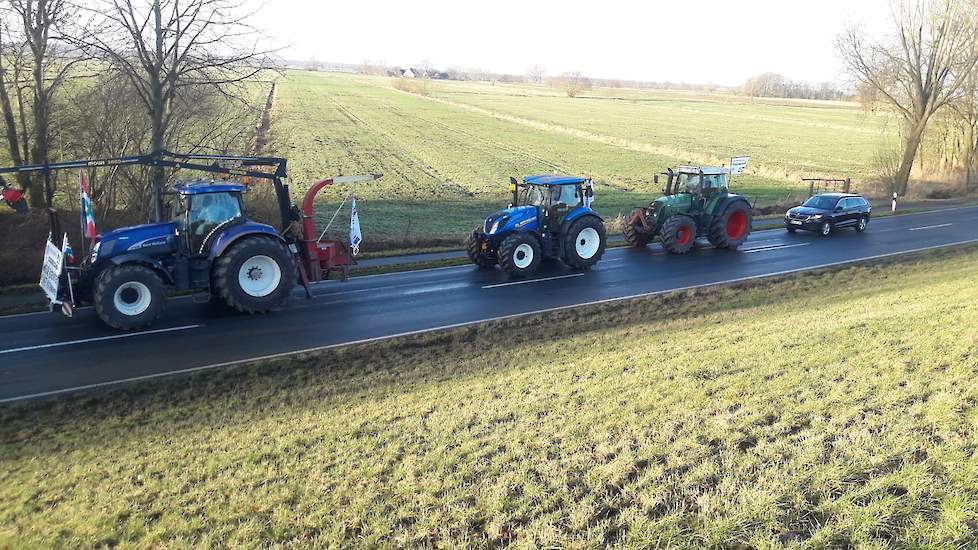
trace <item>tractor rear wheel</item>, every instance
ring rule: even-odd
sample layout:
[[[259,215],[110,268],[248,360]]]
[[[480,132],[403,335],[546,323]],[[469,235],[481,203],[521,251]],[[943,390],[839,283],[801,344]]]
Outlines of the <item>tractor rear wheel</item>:
[[[569,267],[587,270],[600,260],[606,248],[606,231],[603,222],[595,216],[587,215],[572,222],[564,238],[564,261]]]
[[[512,233],[505,238],[499,247],[497,254],[500,266],[511,276],[530,276],[538,269],[542,259],[542,253],[540,245],[536,238],[532,235],[517,233]]]
[[[243,313],[263,313],[280,306],[289,298],[296,279],[297,268],[293,254],[279,241],[264,237],[250,237],[233,244],[227,252],[216,260],[212,275],[212,291],[229,306]]]
[[[466,240],[466,249],[468,256],[472,262],[480,268],[487,269],[493,268],[496,262],[488,257],[487,253],[482,249],[483,237],[484,233],[481,227],[471,233]]]
[[[111,327],[122,330],[131,330],[145,327],[154,322],[164,311],[166,302],[164,286],[158,274],[148,267],[136,263],[110,267],[101,272],[97,278],[93,295],[94,306],[97,314],[101,320]]]
[[[661,241],[664,249],[671,254],[679,255],[687,253],[694,247],[697,230],[696,224],[691,218],[681,215],[674,215],[665,221],[661,230]]]
[[[652,241],[652,236],[645,233],[639,232],[638,228],[634,225],[626,222],[623,227],[623,236],[627,243],[633,247],[642,248],[646,247]]]
[[[709,238],[710,243],[717,248],[736,250],[747,240],[752,228],[752,211],[749,205],[742,200],[729,205],[721,215],[714,217],[710,227]]]

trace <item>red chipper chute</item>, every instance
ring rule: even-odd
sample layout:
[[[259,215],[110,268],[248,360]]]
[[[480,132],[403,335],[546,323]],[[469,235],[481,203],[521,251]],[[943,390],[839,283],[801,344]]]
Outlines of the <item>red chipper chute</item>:
[[[319,181],[312,186],[306,194],[302,206],[302,237],[299,246],[303,267],[311,282],[327,280],[332,272],[339,272],[342,279],[346,279],[349,267],[356,264],[349,244],[343,241],[322,238],[326,232],[318,233],[313,218],[313,209],[315,197],[324,187],[337,184],[353,184],[381,179],[381,173],[355,176],[339,176]]]

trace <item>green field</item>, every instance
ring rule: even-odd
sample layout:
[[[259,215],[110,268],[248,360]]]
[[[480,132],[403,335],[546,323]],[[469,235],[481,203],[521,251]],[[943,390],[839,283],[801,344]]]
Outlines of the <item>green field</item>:
[[[461,82],[428,82],[424,95],[397,90],[393,79],[307,72],[288,72],[280,84],[273,118],[272,143],[277,152],[290,158],[292,183],[300,191],[318,178],[339,173],[384,172],[383,181],[358,189],[363,227],[368,241],[408,245],[428,239],[458,241],[488,213],[505,204],[507,176],[554,171],[593,176],[598,185],[597,210],[612,219],[658,195],[651,176],[670,166],[687,163],[718,164],[735,155],[751,154],[753,166],[747,175],[735,179],[734,189],[756,199],[759,205],[784,203],[802,195],[801,176],[853,177],[860,181],[870,178],[872,158],[886,136],[886,117],[863,114],[851,105],[813,102],[755,103],[729,96],[697,95],[622,89],[598,89],[573,100],[552,87]],[[319,213],[320,223],[331,216],[343,191],[325,194]],[[345,227],[342,215],[337,227]]]
[[[967,548],[978,540],[978,321],[977,252],[974,248],[885,265],[856,267],[737,287],[647,299],[330,352],[324,355],[206,374],[0,411],[0,548],[75,547],[440,547],[660,548],[665,547],[760,548]]]

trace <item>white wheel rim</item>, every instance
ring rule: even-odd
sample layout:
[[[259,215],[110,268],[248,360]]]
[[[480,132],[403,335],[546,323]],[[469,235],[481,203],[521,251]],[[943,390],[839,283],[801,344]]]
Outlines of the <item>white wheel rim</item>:
[[[584,228],[578,235],[575,245],[578,256],[583,259],[591,259],[597,252],[600,245],[600,238],[597,231],[592,228]]]
[[[867,225],[867,221],[865,219],[861,219],[859,223],[860,230],[861,229],[865,229]]]
[[[122,314],[128,316],[136,316],[145,312],[149,307],[152,301],[152,297],[149,288],[143,283],[136,281],[129,281],[118,287],[113,296],[113,304],[115,309]]]
[[[534,252],[532,247],[528,244],[524,243],[519,245],[515,250],[513,254],[513,262],[517,268],[524,269],[532,264],[534,257]]]
[[[831,226],[829,224],[825,223],[822,227],[822,232],[825,236],[829,234],[831,230]]]
[[[253,297],[263,297],[269,295],[278,287],[281,280],[281,270],[277,262],[265,255],[258,255],[250,258],[241,265],[238,276],[239,287],[247,294]]]

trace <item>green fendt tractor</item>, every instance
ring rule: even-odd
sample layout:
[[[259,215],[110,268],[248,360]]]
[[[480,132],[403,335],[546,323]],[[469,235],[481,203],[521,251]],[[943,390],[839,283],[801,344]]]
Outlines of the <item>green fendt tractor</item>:
[[[714,247],[735,250],[747,240],[752,228],[753,210],[745,197],[730,193],[728,187],[728,172],[726,168],[681,166],[677,172],[671,169],[665,174],[668,178],[664,195],[645,207],[636,208],[628,219],[623,229],[625,240],[633,246],[644,247],[657,238],[661,241],[663,248],[671,254],[685,254],[693,248],[697,237],[706,237]],[[659,177],[655,175],[655,182],[659,183]]]

